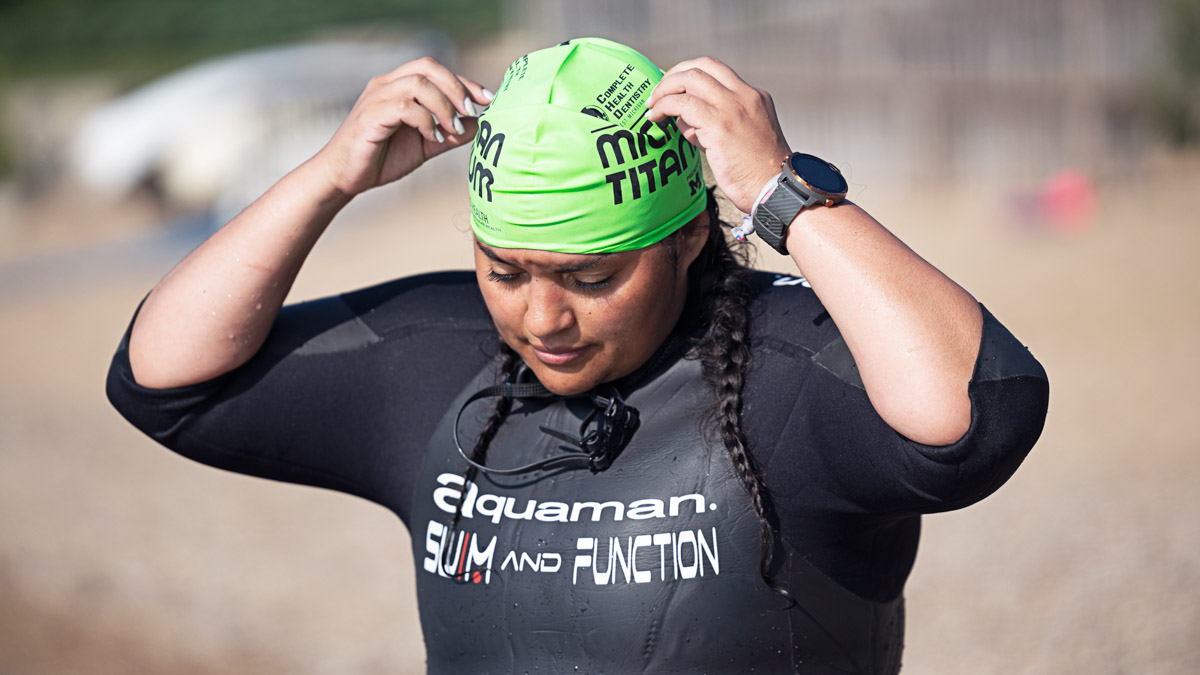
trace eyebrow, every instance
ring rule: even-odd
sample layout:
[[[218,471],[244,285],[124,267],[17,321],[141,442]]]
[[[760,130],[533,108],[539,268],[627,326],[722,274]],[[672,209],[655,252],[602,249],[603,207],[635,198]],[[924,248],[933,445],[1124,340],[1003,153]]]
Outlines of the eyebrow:
[[[610,254],[606,253],[600,253],[596,254],[588,254],[588,259],[578,263],[557,268],[554,271],[558,273],[568,274],[583,271],[591,268],[595,266],[605,259]],[[476,239],[477,248],[487,257],[491,260],[498,263],[517,267],[521,267],[513,262],[505,259],[499,256],[492,247],[486,245]]]

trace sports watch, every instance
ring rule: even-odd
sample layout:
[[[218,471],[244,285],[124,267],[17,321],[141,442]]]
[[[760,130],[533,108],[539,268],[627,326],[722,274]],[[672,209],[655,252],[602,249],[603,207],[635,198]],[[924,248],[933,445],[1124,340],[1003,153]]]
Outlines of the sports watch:
[[[787,254],[786,239],[788,227],[800,211],[814,205],[832,206],[844,198],[848,190],[847,182],[835,166],[813,155],[797,152],[792,154],[783,161],[781,173],[767,185],[752,210],[751,217],[755,232],[767,243],[782,254]]]

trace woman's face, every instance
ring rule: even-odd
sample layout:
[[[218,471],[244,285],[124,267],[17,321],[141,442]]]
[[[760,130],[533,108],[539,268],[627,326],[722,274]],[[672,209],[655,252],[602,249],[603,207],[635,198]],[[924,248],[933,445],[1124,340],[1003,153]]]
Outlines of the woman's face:
[[[525,249],[492,248],[476,240],[475,260],[478,284],[501,338],[520,355],[544,386],[560,395],[575,395],[628,374],[650,358],[676,324],[686,299],[686,270],[703,246],[707,228],[706,218],[703,227],[686,226],[677,241],[677,257],[664,242],[639,250],[599,255],[580,255]]]

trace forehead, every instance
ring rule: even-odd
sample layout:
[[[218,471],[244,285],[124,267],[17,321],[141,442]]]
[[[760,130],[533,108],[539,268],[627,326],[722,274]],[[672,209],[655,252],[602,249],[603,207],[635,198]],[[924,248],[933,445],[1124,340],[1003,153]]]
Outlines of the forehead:
[[[595,267],[618,265],[637,259],[642,250],[613,253],[591,254],[573,254],[532,249],[520,249],[493,247],[476,240],[477,260],[484,259],[525,269],[533,269],[566,273],[583,271]]]

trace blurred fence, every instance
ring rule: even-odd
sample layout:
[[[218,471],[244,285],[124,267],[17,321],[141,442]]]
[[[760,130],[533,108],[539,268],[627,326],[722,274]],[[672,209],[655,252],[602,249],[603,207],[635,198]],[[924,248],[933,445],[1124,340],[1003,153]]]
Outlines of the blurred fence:
[[[1139,157],[1151,142],[1141,107],[1146,73],[1155,66],[1160,47],[1157,3],[1140,0],[862,0],[852,3],[835,0],[615,0],[603,3],[579,3],[562,0],[508,0],[508,28],[530,32],[547,44],[582,35],[608,36],[637,46],[665,67],[683,58],[707,53],[731,64],[745,79],[772,92],[791,145],[852,165],[850,177],[921,185],[931,180],[984,181],[1037,180],[1068,165],[1104,175]]]

